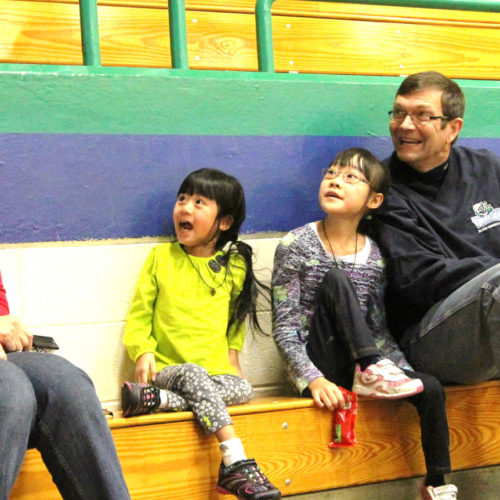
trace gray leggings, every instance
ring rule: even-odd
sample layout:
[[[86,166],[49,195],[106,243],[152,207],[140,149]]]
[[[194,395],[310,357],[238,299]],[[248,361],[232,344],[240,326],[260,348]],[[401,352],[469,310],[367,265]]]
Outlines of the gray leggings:
[[[233,424],[225,405],[245,404],[250,400],[252,393],[252,386],[246,379],[233,375],[218,375],[210,376],[206,370],[198,365],[190,363],[168,366],[159,372],[156,377],[155,385],[161,389],[166,390],[168,399],[167,407],[163,411],[178,411],[191,410],[206,433],[213,433],[225,426]]]

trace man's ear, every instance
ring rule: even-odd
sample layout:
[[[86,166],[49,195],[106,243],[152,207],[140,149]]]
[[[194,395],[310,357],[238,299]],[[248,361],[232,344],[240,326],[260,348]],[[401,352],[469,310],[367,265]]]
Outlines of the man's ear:
[[[369,199],[367,203],[367,208],[371,209],[369,210],[374,210],[378,208],[382,204],[384,200],[384,195],[381,193],[377,193],[375,192],[370,194]]]
[[[233,218],[231,215],[227,215],[227,216],[222,217],[219,224],[219,230],[224,231],[229,230],[233,223]]]
[[[456,118],[454,119],[449,121],[448,124],[449,129],[450,133],[448,137],[448,140],[450,144],[457,138],[463,127],[463,119],[461,118]]]

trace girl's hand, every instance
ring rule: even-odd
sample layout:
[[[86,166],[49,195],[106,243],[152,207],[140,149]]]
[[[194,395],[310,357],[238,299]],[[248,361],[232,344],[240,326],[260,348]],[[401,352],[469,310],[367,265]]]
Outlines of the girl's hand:
[[[144,353],[138,358],[136,362],[135,373],[135,379],[137,383],[148,383],[150,379],[154,383],[156,376],[156,365],[154,353]]]
[[[228,352],[229,361],[231,365],[235,368],[239,377],[243,378],[243,373],[239,363],[239,353],[237,350],[231,349]]]
[[[345,401],[342,394],[337,385],[336,385],[323,377],[319,377],[311,382],[309,386],[312,396],[316,405],[320,408],[326,407],[328,410],[332,411],[338,408],[342,410],[345,406]]]

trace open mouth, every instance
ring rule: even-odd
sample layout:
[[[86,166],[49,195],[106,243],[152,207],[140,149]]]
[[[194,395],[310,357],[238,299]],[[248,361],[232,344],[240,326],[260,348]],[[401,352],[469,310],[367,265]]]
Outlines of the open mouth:
[[[406,138],[399,138],[399,143],[402,145],[416,145],[421,143],[421,141],[416,139]]]
[[[325,196],[329,198],[333,198],[340,199],[341,201],[342,197],[340,195],[335,192],[327,192]]]
[[[193,227],[192,223],[188,222],[181,222],[179,225],[181,229],[186,230],[192,230],[193,228]]]

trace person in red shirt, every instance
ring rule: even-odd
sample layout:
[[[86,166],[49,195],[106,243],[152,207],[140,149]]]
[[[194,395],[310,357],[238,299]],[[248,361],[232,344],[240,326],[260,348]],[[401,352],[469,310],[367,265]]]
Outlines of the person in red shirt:
[[[0,274],[0,359],[7,360],[6,352],[12,351],[31,350],[32,342],[32,337],[24,328],[21,322],[14,316],[9,314],[9,307],[4,286]]]

